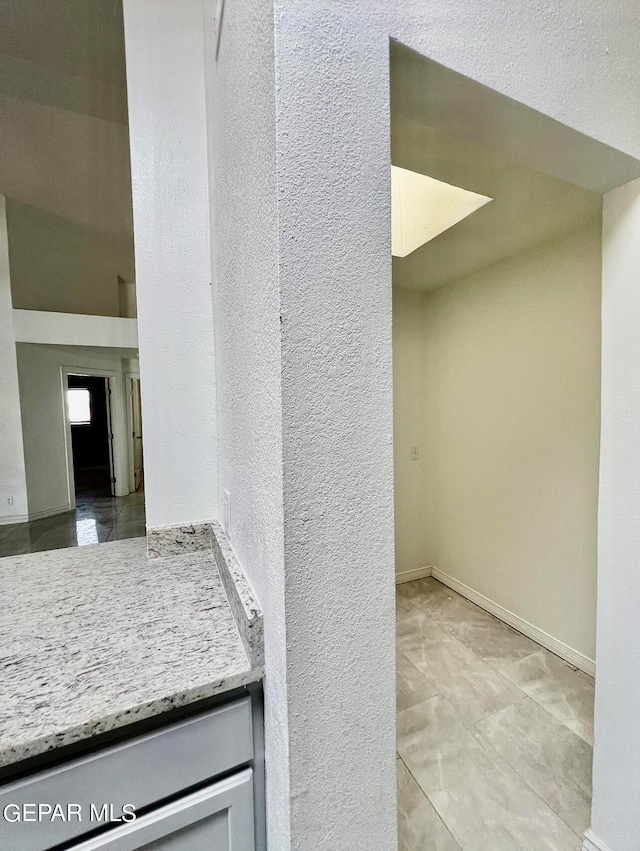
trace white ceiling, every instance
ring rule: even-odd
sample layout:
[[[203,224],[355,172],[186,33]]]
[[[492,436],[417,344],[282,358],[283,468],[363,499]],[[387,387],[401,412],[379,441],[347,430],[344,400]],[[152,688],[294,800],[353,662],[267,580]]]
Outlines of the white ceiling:
[[[123,26],[121,0],[4,0],[0,5],[0,193],[80,226],[116,243],[119,256],[127,256],[128,268],[121,271],[124,278],[130,275],[133,267],[133,239]]]
[[[616,151],[394,43],[391,52],[391,158],[393,164],[495,199],[404,258],[393,257],[393,285],[418,290],[434,289],[536,245],[600,216],[603,191],[640,175],[640,163]]]

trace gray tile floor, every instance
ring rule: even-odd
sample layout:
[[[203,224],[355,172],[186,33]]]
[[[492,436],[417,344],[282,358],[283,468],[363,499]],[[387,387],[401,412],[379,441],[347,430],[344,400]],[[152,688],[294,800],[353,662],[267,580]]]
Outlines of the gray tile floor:
[[[80,546],[146,535],[144,492],[137,492],[121,497],[112,497],[99,494],[79,494],[75,511],[21,524],[0,526],[0,557],[61,548]]]
[[[435,580],[430,578],[397,586],[397,738],[399,851],[578,851],[590,817],[594,681]]]

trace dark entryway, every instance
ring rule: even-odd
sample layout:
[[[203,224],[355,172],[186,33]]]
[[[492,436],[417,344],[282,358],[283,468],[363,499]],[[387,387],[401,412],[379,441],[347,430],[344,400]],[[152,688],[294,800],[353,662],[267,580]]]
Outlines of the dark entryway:
[[[69,375],[68,382],[75,491],[78,498],[86,495],[113,496],[112,452],[108,379],[104,377]]]

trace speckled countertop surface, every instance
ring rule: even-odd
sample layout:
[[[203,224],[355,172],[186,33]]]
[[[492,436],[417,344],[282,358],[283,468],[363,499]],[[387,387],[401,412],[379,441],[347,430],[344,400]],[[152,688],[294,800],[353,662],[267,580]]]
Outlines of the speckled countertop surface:
[[[144,537],[104,544],[9,557],[0,560],[2,603],[0,614],[0,766],[4,766],[261,679],[262,671],[250,666],[211,552],[194,552],[168,558],[147,559]]]

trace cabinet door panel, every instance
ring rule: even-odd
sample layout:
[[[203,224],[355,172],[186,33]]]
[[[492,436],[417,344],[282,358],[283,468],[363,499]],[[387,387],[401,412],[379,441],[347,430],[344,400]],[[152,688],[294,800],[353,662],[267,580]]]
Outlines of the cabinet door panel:
[[[253,757],[251,702],[247,696],[220,707],[32,776],[0,787],[0,813],[7,804],[20,806],[34,802],[80,805],[83,813],[89,813],[92,803],[99,810],[106,801],[118,812],[124,804],[131,804],[138,809],[145,808],[249,762]],[[86,818],[82,821],[49,821],[10,823],[0,818],[0,851],[44,851],[81,837],[97,825],[87,823]]]
[[[138,847],[139,851],[213,851],[231,851],[229,823],[228,810],[206,817],[167,836]],[[108,845],[105,851],[109,851]]]
[[[151,812],[135,820],[99,836],[74,845],[74,851],[254,851],[254,824],[252,770],[248,769],[233,776]]]

